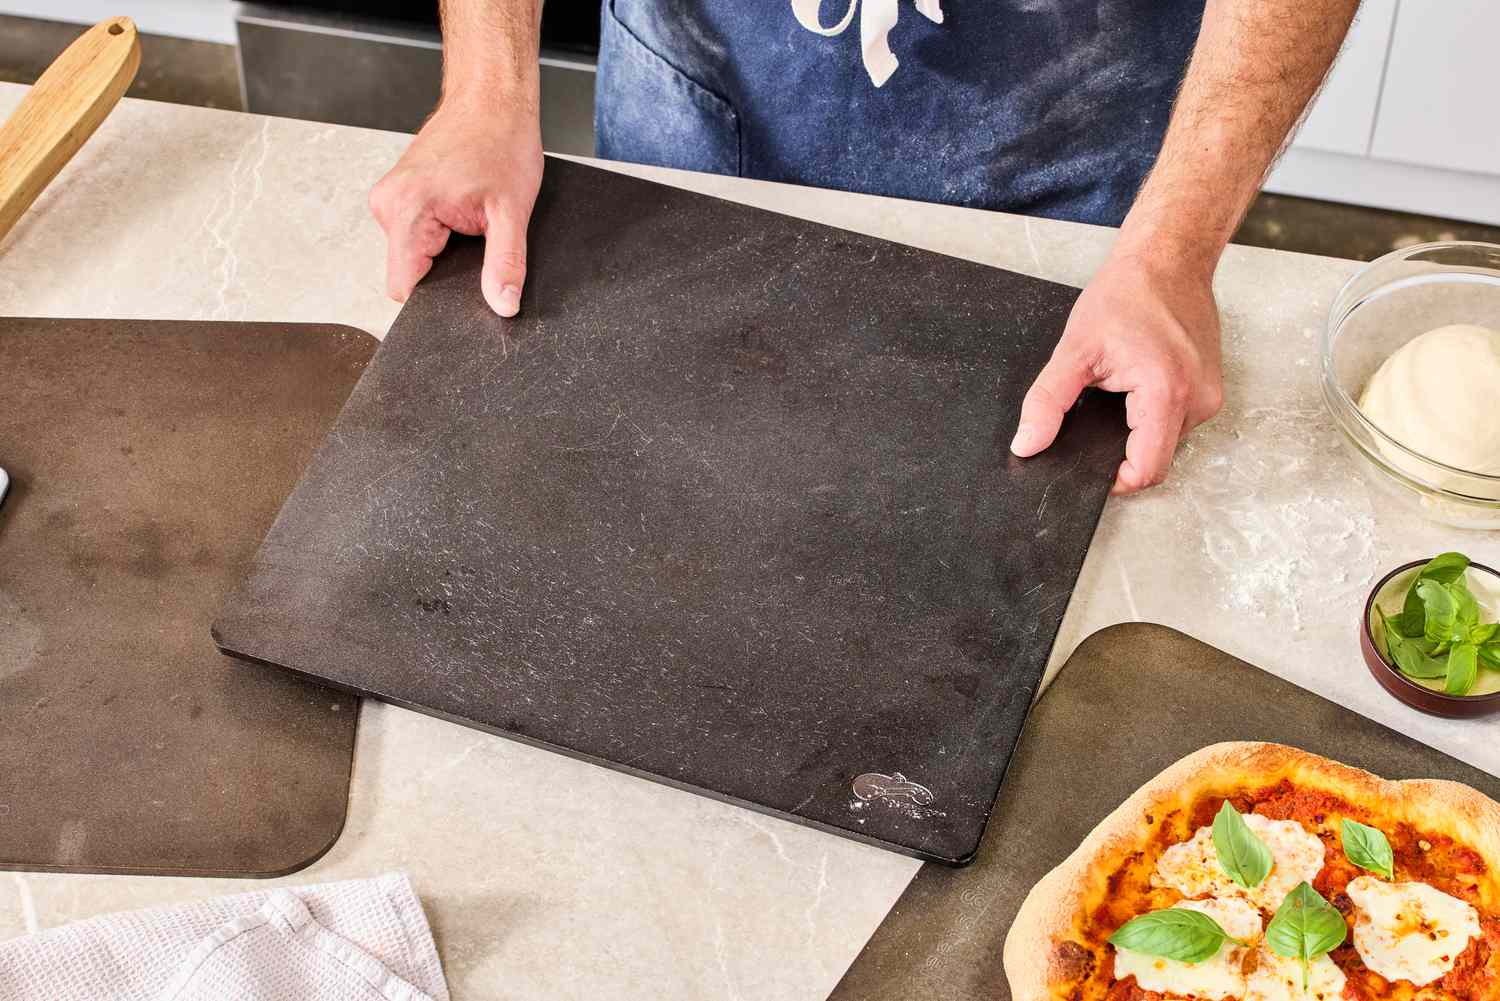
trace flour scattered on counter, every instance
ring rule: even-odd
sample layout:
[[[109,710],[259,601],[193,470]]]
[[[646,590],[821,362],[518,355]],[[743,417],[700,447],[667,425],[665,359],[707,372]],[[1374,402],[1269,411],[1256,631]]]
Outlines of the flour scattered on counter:
[[[1221,432],[1217,440],[1200,442],[1190,452],[1204,457],[1176,481],[1198,518],[1204,556],[1214,564],[1223,590],[1218,603],[1223,611],[1247,613],[1301,630],[1307,608],[1326,605],[1362,591],[1370,579],[1370,569],[1376,562],[1374,511],[1365,488],[1320,409],[1253,408],[1224,421],[1222,426],[1253,429],[1252,434]],[[1305,579],[1317,574],[1319,587],[1308,587]]]

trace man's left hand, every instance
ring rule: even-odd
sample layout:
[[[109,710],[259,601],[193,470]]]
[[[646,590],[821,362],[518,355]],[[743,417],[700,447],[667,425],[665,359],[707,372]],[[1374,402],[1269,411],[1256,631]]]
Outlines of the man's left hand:
[[[1212,289],[1212,274],[1118,248],[1077,300],[1059,343],[1025,398],[1012,451],[1021,458],[1033,455],[1053,444],[1065,414],[1088,385],[1126,394],[1126,414],[1130,432],[1112,492],[1130,494],[1164,481],[1180,437],[1218,412],[1223,400],[1219,316]]]

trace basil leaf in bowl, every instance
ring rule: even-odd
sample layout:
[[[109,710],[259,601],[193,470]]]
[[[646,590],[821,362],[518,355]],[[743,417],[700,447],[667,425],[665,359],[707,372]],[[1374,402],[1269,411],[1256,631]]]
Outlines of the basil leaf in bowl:
[[[1462,579],[1470,564],[1469,558],[1462,553],[1448,552],[1436,556],[1421,569],[1407,593],[1403,610],[1399,618],[1399,630],[1403,635],[1414,638],[1424,636],[1425,612],[1417,587],[1424,581],[1434,581],[1444,585]]]
[[[1478,670],[1478,648],[1472,644],[1464,643],[1454,647],[1449,655],[1445,693],[1452,695],[1467,695],[1473,688],[1477,680]]]
[[[1455,599],[1457,610],[1453,639],[1454,643],[1467,641],[1470,631],[1479,626],[1481,611],[1477,600],[1463,577],[1454,582],[1444,585]]]
[[[1449,586],[1432,580],[1421,580],[1415,587],[1424,610],[1424,636],[1430,643],[1445,643],[1452,639],[1455,625],[1459,620],[1459,604]]]
[[[1423,639],[1407,637],[1398,631],[1395,619],[1378,610],[1384,630],[1387,656],[1403,674],[1416,679],[1434,679],[1447,677],[1448,669],[1447,663],[1432,656],[1430,652],[1433,646]]]

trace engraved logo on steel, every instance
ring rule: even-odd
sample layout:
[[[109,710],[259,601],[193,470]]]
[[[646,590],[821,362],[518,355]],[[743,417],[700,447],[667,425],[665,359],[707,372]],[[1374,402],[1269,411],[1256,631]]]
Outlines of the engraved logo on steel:
[[[872,772],[859,775],[852,783],[853,792],[860,800],[867,801],[879,800],[890,801],[903,801],[925,807],[932,803],[934,796],[930,789],[908,779],[899,772],[888,775]]]

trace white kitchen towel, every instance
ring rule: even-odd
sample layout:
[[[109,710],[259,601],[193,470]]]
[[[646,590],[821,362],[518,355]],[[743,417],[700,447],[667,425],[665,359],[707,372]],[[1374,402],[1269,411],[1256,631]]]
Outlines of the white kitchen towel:
[[[0,1001],[449,1001],[436,947],[418,899],[404,874],[394,873],[371,879],[256,892],[166,907],[101,916],[0,943]]]

